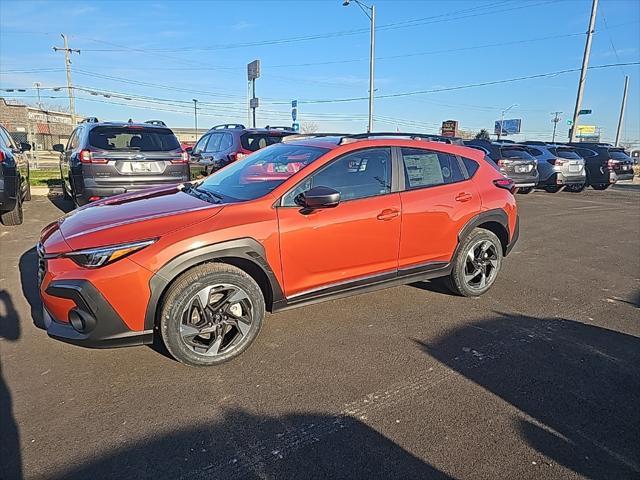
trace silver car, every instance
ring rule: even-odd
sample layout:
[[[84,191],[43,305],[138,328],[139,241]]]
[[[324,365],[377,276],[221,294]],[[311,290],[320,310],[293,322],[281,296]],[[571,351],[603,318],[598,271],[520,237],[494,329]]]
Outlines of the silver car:
[[[551,144],[547,144],[543,142],[537,142],[530,141],[522,143],[526,146],[528,152],[538,160],[539,179],[537,187],[545,190],[550,193],[555,193],[562,189],[563,187],[570,191],[578,192],[584,190],[587,178],[584,159],[571,147],[563,145]]]

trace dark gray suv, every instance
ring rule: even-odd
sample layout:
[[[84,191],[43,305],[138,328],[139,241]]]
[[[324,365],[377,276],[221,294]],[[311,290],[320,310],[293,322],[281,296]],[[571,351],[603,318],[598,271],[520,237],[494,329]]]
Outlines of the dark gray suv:
[[[190,180],[189,159],[172,131],[159,121],[144,123],[99,122],[94,117],[84,121],[74,130],[66,146],[60,144],[54,145],[54,150],[60,152],[60,170],[64,194],[80,205],[114,195],[156,186],[186,182]]]

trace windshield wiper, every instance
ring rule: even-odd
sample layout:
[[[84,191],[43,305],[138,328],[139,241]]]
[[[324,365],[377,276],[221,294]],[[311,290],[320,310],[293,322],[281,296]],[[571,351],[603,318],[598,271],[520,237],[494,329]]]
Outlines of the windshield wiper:
[[[205,195],[210,198],[217,200],[216,204],[217,203],[221,203],[223,199],[223,196],[215,192],[204,189],[200,189],[200,188],[196,186],[197,187],[193,187],[193,190]]]
[[[202,199],[203,196],[213,203],[217,204],[222,202],[223,197],[220,195],[210,191],[202,189],[189,182],[188,182],[183,185],[182,191],[186,193],[192,193],[197,197]]]

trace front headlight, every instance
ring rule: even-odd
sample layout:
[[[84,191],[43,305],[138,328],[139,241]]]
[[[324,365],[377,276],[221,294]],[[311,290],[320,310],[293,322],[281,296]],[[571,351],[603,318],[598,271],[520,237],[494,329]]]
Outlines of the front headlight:
[[[64,255],[83,267],[92,268],[100,267],[115,261],[131,254],[154,243],[156,239],[137,242],[95,248],[70,252]]]

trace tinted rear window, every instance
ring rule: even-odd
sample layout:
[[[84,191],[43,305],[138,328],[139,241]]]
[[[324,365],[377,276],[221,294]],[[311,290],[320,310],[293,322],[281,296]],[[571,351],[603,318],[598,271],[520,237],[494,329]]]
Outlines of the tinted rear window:
[[[615,160],[630,161],[631,159],[624,150],[609,150],[609,154],[611,158]]]
[[[469,177],[470,178],[474,176],[479,166],[476,162],[470,159],[466,158],[463,157],[462,159],[465,166],[467,170]]]
[[[281,135],[277,135],[262,133],[246,133],[241,136],[241,144],[244,149],[252,151],[256,151],[267,146],[277,143],[281,143],[283,136]]]
[[[89,134],[89,143],[92,147],[105,150],[166,151],[176,150],[181,148],[177,139],[170,129],[138,127],[96,127],[91,130]]]
[[[502,148],[501,153],[503,158],[521,159],[526,160],[532,160],[533,158],[528,152],[522,149],[506,148]]]
[[[555,155],[561,158],[568,159],[579,159],[583,158],[581,157],[574,151],[570,149],[557,148],[557,149],[552,150],[551,148],[550,150]]]

